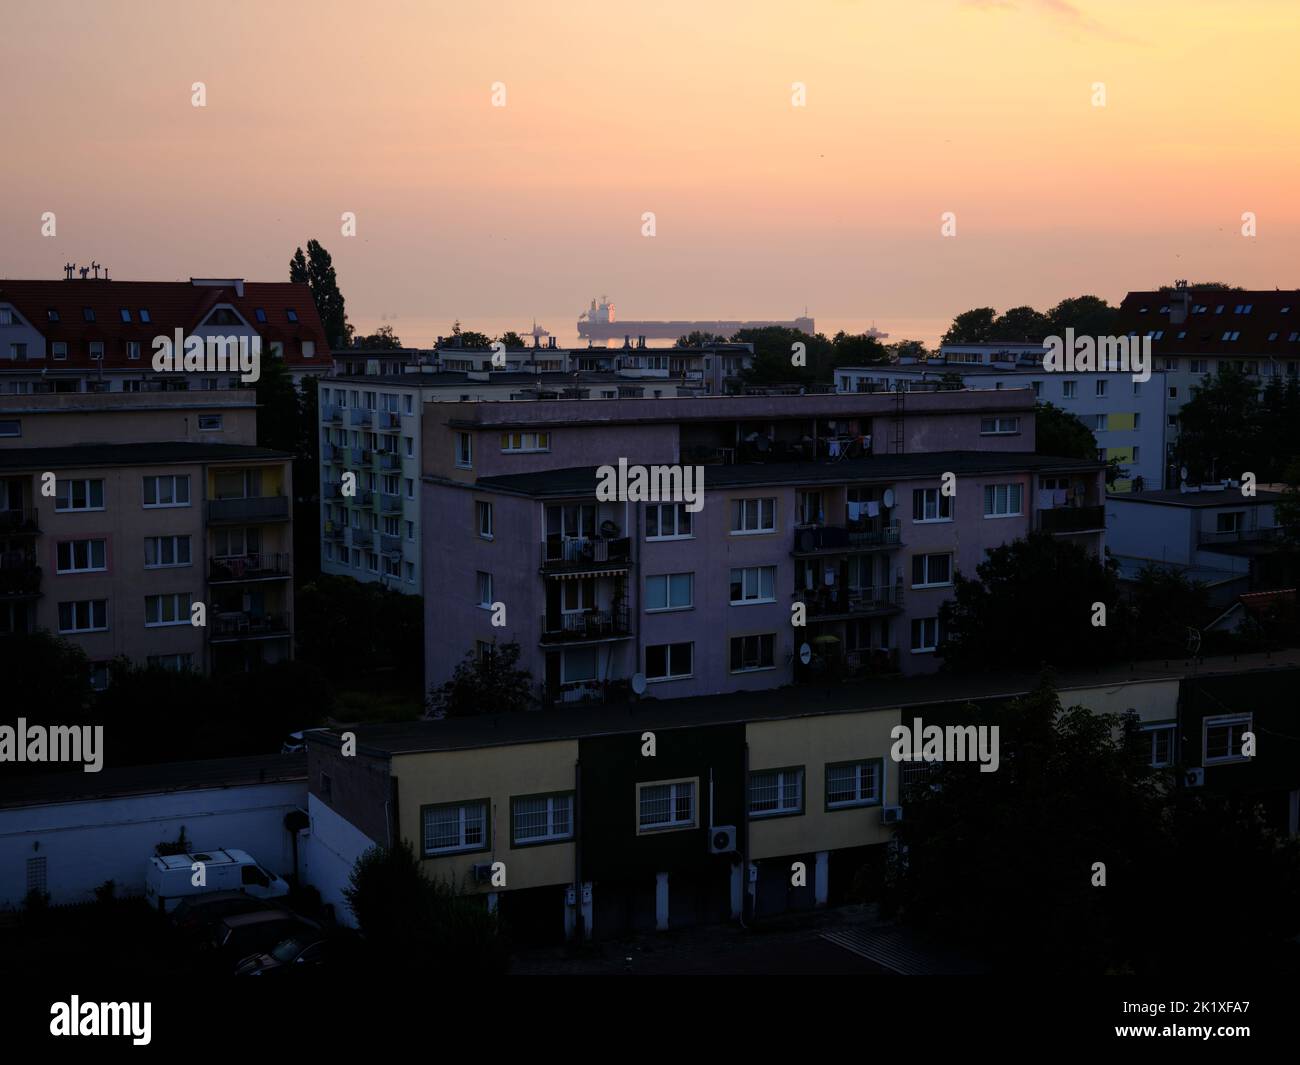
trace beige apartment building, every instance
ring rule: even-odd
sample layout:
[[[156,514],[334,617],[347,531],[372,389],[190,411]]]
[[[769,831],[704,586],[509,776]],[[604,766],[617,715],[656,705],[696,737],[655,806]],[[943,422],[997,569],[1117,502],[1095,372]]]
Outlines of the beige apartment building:
[[[291,455],[256,446],[256,397],[250,389],[229,391],[18,395],[0,397],[0,633],[44,628],[80,645],[94,664],[96,684],[107,683],[107,664],[118,655],[167,668],[216,672],[239,671],[292,656],[292,514]]]

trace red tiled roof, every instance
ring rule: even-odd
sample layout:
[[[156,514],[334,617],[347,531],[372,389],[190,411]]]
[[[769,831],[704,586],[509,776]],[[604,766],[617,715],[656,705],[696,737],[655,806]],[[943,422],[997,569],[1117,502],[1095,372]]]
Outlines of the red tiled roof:
[[[1115,333],[1145,335],[1150,332],[1163,330],[1163,336],[1151,342],[1154,357],[1200,356],[1237,356],[1257,360],[1267,358],[1300,358],[1300,290],[1233,291],[1206,289],[1188,289],[1191,312],[1181,324],[1171,324],[1170,310],[1181,303],[1181,295],[1174,290],[1131,291],[1121,303]],[[1225,333],[1239,333],[1237,340],[1223,340]]]
[[[242,297],[232,285],[197,285],[190,282],[146,282],[71,279],[67,280],[0,280],[0,303],[10,303],[48,341],[44,365],[51,369],[95,369],[100,363],[88,357],[90,341],[103,341],[105,370],[148,368],[155,336],[172,334],[178,327],[189,335],[217,305],[230,305],[262,339],[264,345],[283,342],[285,362],[293,368],[331,369],[330,347],[317,310],[306,284],[286,282],[244,282]],[[68,359],[52,361],[51,342],[68,342]],[[141,360],[127,360],[127,341],[140,342]],[[302,341],[315,343],[315,355],[306,359],[302,354]],[[94,321],[85,321],[85,308],[94,311]],[[258,321],[256,310],[263,309],[267,322]],[[149,322],[141,322],[140,310],[148,311]],[[49,320],[49,310],[58,311],[58,321]],[[298,322],[289,321],[289,310],[296,311]],[[122,310],[129,311],[131,321],[123,321]]]

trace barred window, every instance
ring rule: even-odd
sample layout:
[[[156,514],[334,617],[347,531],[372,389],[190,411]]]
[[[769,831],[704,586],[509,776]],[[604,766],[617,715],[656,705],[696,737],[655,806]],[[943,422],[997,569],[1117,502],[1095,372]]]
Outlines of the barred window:
[[[487,805],[485,800],[465,803],[425,807],[422,812],[423,851],[426,856],[436,854],[486,849],[487,827]]]
[[[752,817],[779,814],[799,813],[803,812],[804,769],[799,767],[755,772],[750,774],[749,789],[749,812]]]
[[[879,760],[865,760],[848,763],[831,764],[826,767],[826,803],[828,808],[832,809],[875,804],[881,802],[880,791],[881,764]]]
[[[572,839],[574,835],[573,822],[573,792],[554,795],[519,797],[512,800],[513,845]]]
[[[638,825],[641,832],[675,828],[695,827],[695,780],[689,780],[644,784],[638,785]]]

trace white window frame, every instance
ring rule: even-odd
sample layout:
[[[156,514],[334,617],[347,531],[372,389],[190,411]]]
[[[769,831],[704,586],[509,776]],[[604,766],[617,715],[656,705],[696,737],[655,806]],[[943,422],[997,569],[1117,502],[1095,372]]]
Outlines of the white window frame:
[[[192,595],[188,592],[178,592],[174,593],[162,593],[145,596],[145,628],[186,626],[191,624],[190,613],[192,602]],[[165,600],[170,600],[174,616],[172,620],[162,620],[164,612],[163,605]],[[150,621],[150,603],[157,600],[159,620]],[[184,604],[182,610],[180,603]]]
[[[776,531],[777,521],[777,497],[744,497],[731,499],[731,536],[772,534]],[[755,504],[755,519],[757,524],[751,527],[748,523],[748,504]],[[764,524],[765,510],[770,520],[770,524]]]
[[[827,763],[825,767],[824,792],[825,807],[828,811],[881,805],[883,798],[882,791],[883,763],[880,758]],[[849,769],[853,769],[853,798],[848,799],[832,800],[830,774],[833,769]],[[866,788],[870,776],[870,791]]]
[[[190,474],[169,474],[167,475],[147,475],[142,478],[142,506],[146,509],[161,509],[186,508],[192,506],[192,494],[190,490]],[[165,480],[171,480],[171,502],[160,503],[156,501],[161,498],[160,485]],[[177,484],[183,482],[186,487],[186,501],[177,503]],[[155,503],[147,501],[148,492],[146,486],[153,481]]]
[[[646,665],[645,674],[648,683],[664,683],[688,679],[694,676],[695,655],[694,650],[694,641],[670,641],[656,644],[647,644],[644,650],[643,657]],[[672,647],[683,645],[690,646],[691,669],[684,673],[672,673],[673,659]],[[651,675],[648,668],[649,650],[659,647],[665,648],[665,665],[668,671],[663,675]]]
[[[475,500],[476,523],[479,538],[490,541],[494,539],[494,514],[492,502],[484,500]]]
[[[925,579],[922,583],[912,583],[910,588],[917,589],[948,587],[953,586],[953,552],[929,552],[914,554],[912,564],[915,568],[915,560],[921,559]],[[941,581],[931,580],[931,564],[929,560],[936,557],[945,557],[948,561],[948,579]],[[912,580],[915,582],[915,571],[913,567]]]
[[[694,539],[694,514],[686,509],[686,503],[652,503],[646,505],[647,520],[646,525],[646,541],[660,541]],[[665,508],[669,508],[667,512],[673,514],[673,534],[663,534]],[[648,514],[653,510],[656,514],[656,528],[660,531],[653,535],[649,534],[649,525]],[[689,532],[680,532],[683,524],[689,525]]]
[[[63,634],[72,634],[109,631],[107,613],[107,598],[97,600],[72,600],[60,602],[58,606],[58,633]],[[77,606],[84,605],[88,606],[89,622],[89,627],[77,627],[76,622]],[[72,609],[73,627],[64,628],[62,623],[61,608],[65,605],[70,605]],[[95,607],[97,603],[102,605],[103,617],[103,625],[95,625],[94,621]]]
[[[666,832],[691,830],[697,827],[699,822],[699,777],[655,781],[638,782],[636,786],[636,817],[637,835],[657,834]],[[649,790],[668,788],[668,820],[645,822],[643,806],[643,793]],[[684,795],[689,797],[690,815],[687,819],[679,817],[677,812],[679,799]]]
[[[694,605],[694,571],[647,575],[646,579],[645,601],[647,605],[644,608],[646,613],[666,613],[692,609]],[[683,604],[673,604],[671,592],[674,577],[686,577],[688,581],[688,601]],[[650,581],[662,581],[664,606],[654,607],[648,605],[650,601]]]
[[[936,652],[940,641],[938,617],[914,618],[910,619],[909,632],[909,641],[915,639],[910,628],[919,623],[921,627],[922,641],[921,645],[911,644],[911,654],[931,654]],[[924,638],[928,627],[932,630],[932,643],[927,643]]]
[[[512,796],[510,800],[511,834],[511,847],[530,846],[571,840],[575,838],[575,819],[574,814],[575,792],[570,791],[551,794]],[[535,835],[520,836],[517,805],[526,801],[545,802],[546,831]],[[562,807],[567,808],[567,830],[556,831],[556,811]]]
[[[423,805],[420,812],[420,831],[421,853],[423,857],[429,857],[489,850],[490,844],[488,800],[471,800],[469,801]],[[456,810],[458,843],[439,847],[429,847],[429,814],[443,810]],[[473,843],[466,842],[468,826],[477,819],[481,840]],[[469,811],[476,811],[479,816],[475,818],[467,817]]]
[[[751,770],[747,787],[747,816],[752,820],[783,816],[802,815],[805,811],[805,766],[760,770]],[[774,778],[776,806],[770,809],[755,809],[755,786],[759,778]],[[787,794],[789,786],[795,790],[793,805],[787,805]]]
[[[501,446],[500,450],[504,453],[545,453],[551,451],[551,433],[547,431],[509,431],[501,433]]]
[[[776,587],[777,567],[773,564],[747,567],[732,567],[729,572],[729,600],[731,606],[743,606],[776,603]],[[763,573],[770,571],[772,595],[767,596],[762,595]],[[732,598],[731,585],[736,584],[736,573],[740,573],[741,599]],[[757,585],[754,590],[757,594],[752,596],[748,594],[752,574]]]
[[[988,520],[1022,517],[1024,502],[1024,485],[1018,482],[1001,482],[983,485],[983,504],[984,510],[983,517]],[[998,489],[1004,489],[1006,510],[998,510]],[[1016,509],[1010,509],[1013,488],[1016,493],[1017,502]],[[993,493],[993,510],[989,510],[988,494],[991,489]]]
[[[1208,735],[1210,730],[1227,727],[1231,730],[1229,736],[1229,751],[1235,746],[1240,747],[1242,733],[1253,731],[1253,713],[1209,716],[1202,719],[1202,766],[1250,762],[1252,758],[1239,754],[1231,754],[1211,758],[1208,753]],[[1231,742],[1236,737],[1236,743]]]
[[[1149,734],[1150,746],[1150,755],[1149,764],[1154,768],[1166,768],[1174,765],[1176,760],[1176,750],[1177,730],[1175,722],[1154,722],[1142,725],[1142,732]],[[1157,761],[1157,737],[1166,732],[1169,736],[1169,758],[1165,761]]]
[[[729,674],[734,675],[767,671],[776,669],[777,655],[777,633],[748,633],[731,635],[728,639],[728,662]],[[744,664],[743,650],[744,646],[742,641],[742,664],[738,667],[732,667],[732,645],[738,640],[743,641],[752,639],[758,641],[760,652],[763,645],[761,641],[765,638],[771,639],[771,664],[748,665]]]
[[[912,520],[913,524],[947,523],[953,521],[952,510],[953,497],[943,495],[941,488],[918,488],[913,490],[913,512]],[[917,493],[921,493],[921,518],[915,517]],[[929,513],[932,492],[935,503],[934,512],[936,516],[932,517],[924,516]],[[943,515],[946,500],[947,516]]]
[[[72,540],[61,540],[56,543],[56,574],[72,574],[102,572],[107,572],[107,540],[103,538],[88,538]],[[86,553],[87,566],[76,565],[76,545],[84,545]],[[66,544],[68,548],[70,564],[67,568],[63,568],[60,556],[61,550]],[[94,544],[99,544],[102,561],[100,565],[93,565]]]
[[[106,497],[105,484],[104,479],[94,478],[72,478],[56,480],[56,501],[55,510],[59,513],[76,513],[96,511],[104,511],[106,507],[104,501]],[[71,505],[74,503],[72,485],[83,484],[85,497],[88,505],[84,506]],[[92,495],[91,486],[98,483],[101,502],[98,506],[88,504]],[[64,505],[64,498],[62,490],[63,485],[68,485],[67,505]]]
[[[473,469],[473,438],[472,433],[457,431],[454,448],[455,464],[457,468],[466,469]]]

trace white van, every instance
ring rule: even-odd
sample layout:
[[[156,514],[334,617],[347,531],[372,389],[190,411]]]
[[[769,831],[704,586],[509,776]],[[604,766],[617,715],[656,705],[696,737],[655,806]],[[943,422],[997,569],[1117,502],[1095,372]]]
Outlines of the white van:
[[[164,911],[171,911],[186,897],[217,891],[239,890],[257,898],[272,898],[287,895],[290,887],[284,879],[260,866],[248,853],[240,850],[227,849],[199,853],[152,857],[146,873],[146,900]],[[205,885],[195,886],[196,863],[203,863]]]

